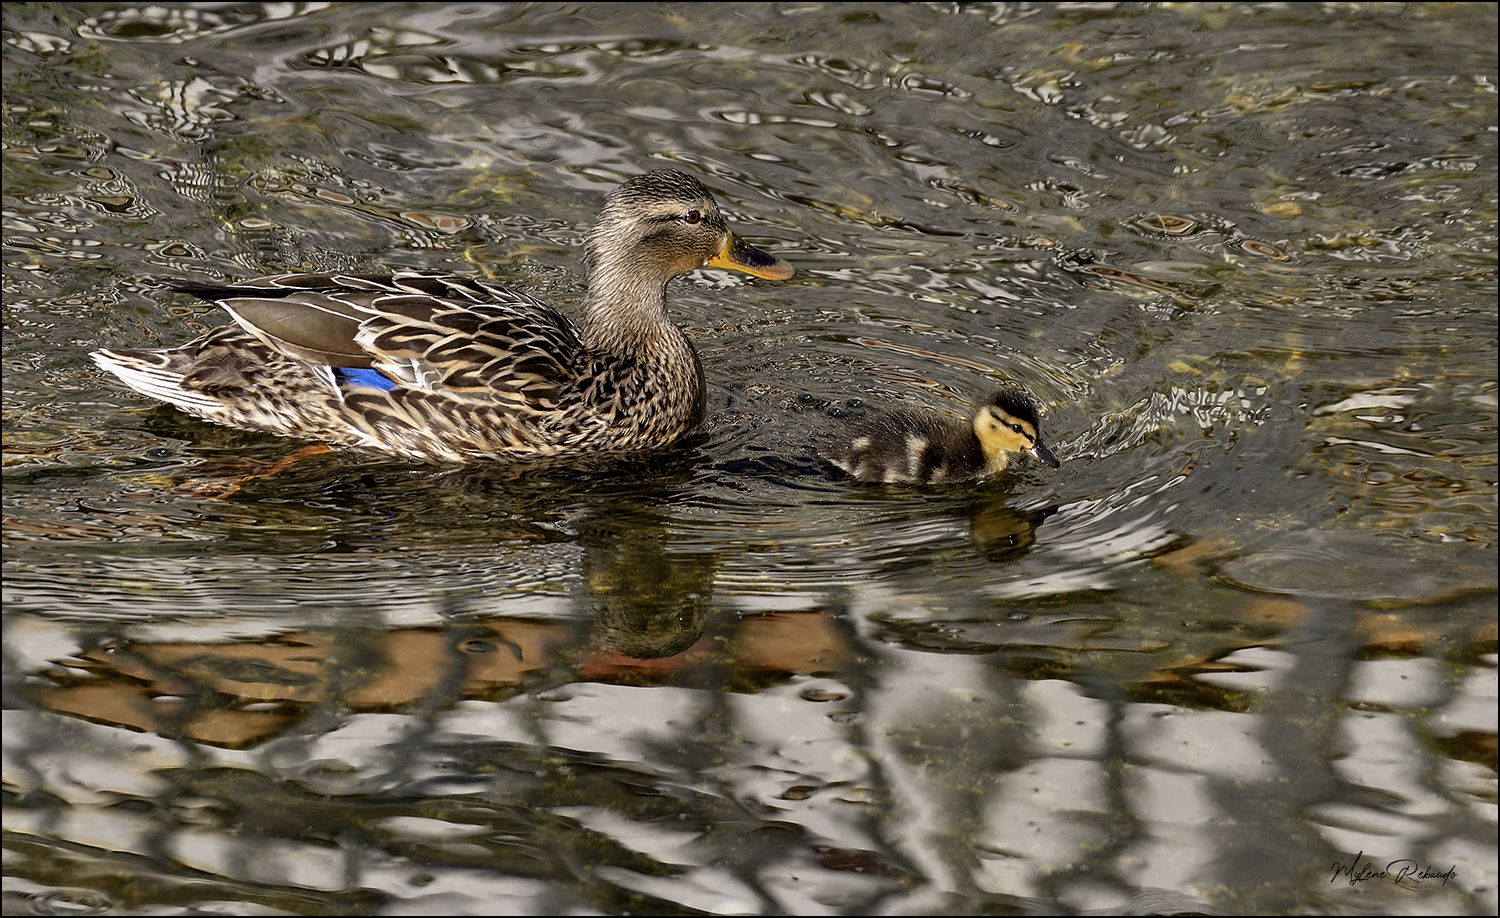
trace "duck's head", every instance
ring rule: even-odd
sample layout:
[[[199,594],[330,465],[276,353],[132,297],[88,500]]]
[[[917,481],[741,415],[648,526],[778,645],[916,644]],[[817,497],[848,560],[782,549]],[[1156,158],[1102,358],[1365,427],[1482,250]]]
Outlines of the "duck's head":
[[[766,279],[786,280],[796,273],[790,265],[734,237],[716,202],[704,186],[688,174],[676,170],[651,172],[633,177],[610,193],[585,242],[585,264],[593,285],[632,287],[639,284],[661,288],[672,278],[705,265],[736,270]]]
[[[978,406],[974,418],[974,428],[988,465],[994,470],[1003,469],[1007,463],[1009,454],[1025,453],[1050,468],[1057,469],[1061,463],[1044,444],[1040,437],[1040,425],[1036,407],[1030,398],[1019,389],[999,389],[990,395]]]

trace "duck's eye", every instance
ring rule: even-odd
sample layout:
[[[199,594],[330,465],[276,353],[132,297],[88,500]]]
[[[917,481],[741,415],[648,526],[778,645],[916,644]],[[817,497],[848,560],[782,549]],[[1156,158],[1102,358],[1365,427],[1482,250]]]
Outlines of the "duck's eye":
[[[690,210],[684,217],[685,222],[689,224],[698,224],[702,219],[702,213],[698,210]]]

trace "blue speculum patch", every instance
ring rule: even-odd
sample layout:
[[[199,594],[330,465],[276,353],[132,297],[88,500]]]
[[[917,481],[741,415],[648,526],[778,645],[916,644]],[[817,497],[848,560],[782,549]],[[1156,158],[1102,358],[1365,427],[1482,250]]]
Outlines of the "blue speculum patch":
[[[375,370],[362,368],[334,368],[335,376],[341,381],[385,391],[395,388],[396,383]]]

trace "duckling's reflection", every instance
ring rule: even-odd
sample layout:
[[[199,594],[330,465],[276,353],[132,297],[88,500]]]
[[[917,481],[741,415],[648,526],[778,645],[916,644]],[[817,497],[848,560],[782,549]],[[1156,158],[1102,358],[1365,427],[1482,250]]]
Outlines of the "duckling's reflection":
[[[980,500],[970,508],[970,526],[973,543],[978,551],[991,561],[1015,560],[1028,555],[1036,539],[1036,530],[1057,508],[1055,504],[1023,511],[1007,506],[1008,493]]]

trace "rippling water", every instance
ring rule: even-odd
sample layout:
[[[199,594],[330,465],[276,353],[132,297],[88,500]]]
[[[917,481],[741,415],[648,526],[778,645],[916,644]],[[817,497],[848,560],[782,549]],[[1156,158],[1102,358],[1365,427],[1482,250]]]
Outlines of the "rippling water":
[[[5,508],[7,912],[160,911],[183,903],[241,913],[745,912],[1495,912],[1496,9],[1493,4],[1192,5],[850,4],[329,4],[5,6]],[[665,455],[543,466],[419,467],[215,427],[126,392],[86,359],[91,348],[181,342],[228,319],[214,307],[167,296],[155,281],[398,265],[489,274],[573,311],[584,294],[578,248],[605,192],[648,168],[685,168],[709,185],[739,233],[798,268],[786,284],[704,269],[671,285],[671,312],[701,350],[710,385],[708,422],[685,447]],[[1060,471],[1029,464],[993,482],[926,489],[855,485],[821,463],[814,444],[853,417],[899,402],[960,416],[1002,381],[1034,392]],[[1376,870],[1403,858],[1451,878],[1393,881],[1339,874],[1361,854]]]

